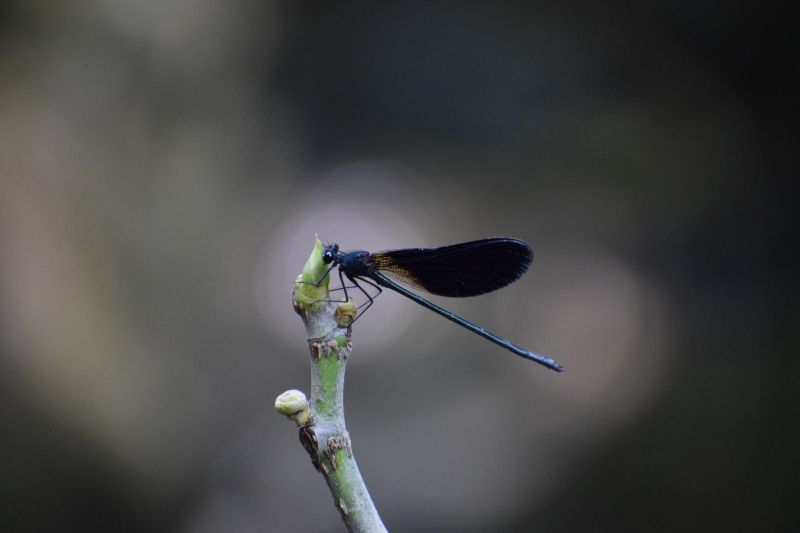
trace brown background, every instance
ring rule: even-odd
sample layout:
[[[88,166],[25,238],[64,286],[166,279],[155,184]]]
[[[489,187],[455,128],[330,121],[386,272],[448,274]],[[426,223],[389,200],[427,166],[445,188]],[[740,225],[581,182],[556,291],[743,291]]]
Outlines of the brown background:
[[[271,409],[275,395],[289,388],[309,389],[303,326],[291,310],[288,291],[318,235],[347,249],[435,245],[494,235],[512,235],[532,243],[536,256],[531,272],[507,290],[466,301],[435,300],[515,342],[559,359],[568,371],[559,376],[504,352],[395,295],[385,294],[356,327],[346,395],[349,425],[359,463],[385,521],[392,531],[598,531],[787,530],[798,524],[791,505],[798,468],[797,246],[796,199],[784,185],[796,176],[796,33],[788,15],[773,6],[751,11],[695,2],[533,4],[528,2],[338,4],[252,0],[174,2],[107,0],[71,2],[4,1],[0,8],[0,525],[3,531],[333,532],[343,529],[326,489],[298,443],[294,427]]]

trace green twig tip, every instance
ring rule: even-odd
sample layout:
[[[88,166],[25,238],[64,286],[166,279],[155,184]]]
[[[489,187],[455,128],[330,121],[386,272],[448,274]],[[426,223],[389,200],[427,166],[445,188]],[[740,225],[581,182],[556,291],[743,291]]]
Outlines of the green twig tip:
[[[316,237],[314,247],[308,259],[305,264],[302,272],[298,277],[294,285],[293,301],[297,304],[306,305],[311,305],[328,298],[328,289],[330,278],[326,273],[328,266],[324,263],[322,258],[324,250],[324,246],[320,240]]]

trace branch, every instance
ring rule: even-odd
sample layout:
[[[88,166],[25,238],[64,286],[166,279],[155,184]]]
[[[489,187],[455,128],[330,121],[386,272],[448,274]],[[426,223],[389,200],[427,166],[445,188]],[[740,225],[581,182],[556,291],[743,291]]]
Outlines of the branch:
[[[299,427],[300,440],[316,468],[325,478],[341,516],[350,532],[370,533],[386,531],[369,494],[356,464],[349,435],[345,425],[343,395],[346,363],[351,351],[351,332],[349,326],[355,318],[356,308],[352,301],[336,303],[329,300],[329,275],[316,285],[328,268],[322,261],[323,246],[317,238],[314,249],[294,287],[292,297],[295,310],[301,317],[306,327],[311,359],[311,402],[301,391],[287,390],[276,399],[276,409],[297,423]]]

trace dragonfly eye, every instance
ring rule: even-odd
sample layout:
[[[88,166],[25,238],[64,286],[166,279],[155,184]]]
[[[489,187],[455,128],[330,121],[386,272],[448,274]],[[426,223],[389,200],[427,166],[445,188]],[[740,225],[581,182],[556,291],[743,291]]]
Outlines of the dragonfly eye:
[[[330,244],[326,249],[322,257],[323,263],[328,264],[334,261],[335,256],[338,252],[338,244]]]

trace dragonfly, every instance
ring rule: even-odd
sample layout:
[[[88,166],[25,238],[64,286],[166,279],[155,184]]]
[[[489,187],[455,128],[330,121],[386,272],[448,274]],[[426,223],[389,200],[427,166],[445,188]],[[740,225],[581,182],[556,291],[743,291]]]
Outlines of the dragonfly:
[[[506,237],[494,237],[431,248],[408,248],[370,252],[362,250],[343,253],[335,242],[326,246],[322,258],[328,269],[315,285],[319,285],[337,265],[346,300],[349,299],[345,277],[353,284],[350,288],[357,288],[366,295],[368,301],[359,313],[358,318],[374,303],[374,299],[386,288],[396,292],[474,333],[517,355],[561,373],[564,367],[553,359],[525,349],[446,309],[424,298],[403,285],[432,294],[447,297],[471,297],[498,290],[519,279],[528,269],[533,259],[533,252],[530,246],[522,240]],[[363,282],[378,291],[373,297],[359,282]]]

